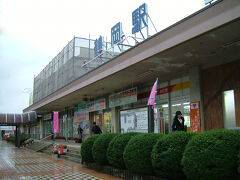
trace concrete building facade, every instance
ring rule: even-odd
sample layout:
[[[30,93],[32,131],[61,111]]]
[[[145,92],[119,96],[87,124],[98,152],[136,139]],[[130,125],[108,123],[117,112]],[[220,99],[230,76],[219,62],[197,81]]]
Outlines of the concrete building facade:
[[[50,76],[43,72],[34,79],[34,103],[23,111],[35,111],[43,117],[39,122],[39,132],[42,137],[52,132],[52,111],[59,111],[60,132],[57,136],[72,137],[77,136],[77,125],[80,124],[84,129],[84,137],[91,135],[91,126],[94,121],[98,123],[104,132],[127,132],[132,131],[147,132],[147,102],[151,88],[157,78],[159,82],[157,95],[157,103],[155,112],[157,117],[154,123],[155,132],[164,133],[170,133],[172,120],[176,111],[180,110],[183,114],[189,131],[199,132],[212,129],[227,128],[238,128],[240,124],[240,116],[239,112],[240,100],[239,92],[240,86],[239,66],[240,58],[240,13],[240,2],[236,0],[222,0],[214,3],[147,39],[133,47],[127,45],[124,52],[113,51],[102,58],[94,59],[91,46],[75,48],[69,48],[76,46],[76,42],[70,42],[66,47],[67,61],[55,68],[55,58],[50,64]],[[64,61],[65,55],[59,55],[60,61]],[[86,40],[89,44],[91,44],[91,40]]]

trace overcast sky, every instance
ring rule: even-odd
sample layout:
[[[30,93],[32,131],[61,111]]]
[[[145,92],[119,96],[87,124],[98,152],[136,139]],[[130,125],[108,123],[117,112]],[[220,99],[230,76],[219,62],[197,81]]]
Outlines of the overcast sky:
[[[28,107],[29,95],[26,91],[33,88],[33,79],[62,49],[74,36],[88,38],[90,33],[91,39],[95,39],[101,35],[110,40],[110,28],[120,21],[123,25],[123,30],[126,35],[131,35],[131,13],[142,4],[145,2],[148,6],[148,12],[158,31],[163,29],[204,7],[204,0],[124,0],[55,0],[0,0],[0,113],[21,113],[24,108]]]

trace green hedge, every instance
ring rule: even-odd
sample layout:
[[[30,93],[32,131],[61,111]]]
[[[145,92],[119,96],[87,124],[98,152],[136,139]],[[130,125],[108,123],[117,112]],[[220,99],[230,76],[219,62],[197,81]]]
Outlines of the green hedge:
[[[11,136],[7,138],[7,141],[10,142],[15,143],[15,136]]]
[[[191,139],[186,147],[182,160],[183,170],[188,179],[212,179],[210,180],[219,179],[217,180],[224,179],[240,179],[239,175],[237,173],[237,165],[240,141],[240,134],[237,132],[229,130],[212,130],[195,136]]]
[[[80,152],[82,159],[82,163],[85,162],[94,162],[94,160],[92,154],[92,147],[95,141],[100,135],[94,135],[89,137],[84,141],[83,142],[81,146],[81,150]]]
[[[107,133],[109,134],[104,134],[100,135],[94,143],[92,149],[92,153],[94,161],[99,164],[104,165],[108,164],[107,155],[107,149],[110,142],[116,135],[118,135],[119,134]]]
[[[182,169],[181,160],[186,146],[193,135],[193,133],[188,133],[180,131],[175,132],[164,136],[158,140],[154,147],[151,155],[152,159],[152,163],[155,173],[160,176],[169,179],[185,179],[184,172],[183,174]]]
[[[152,166],[151,159],[151,155],[152,149],[155,144],[160,137],[163,135],[159,134],[150,133],[148,134],[142,134],[132,137],[125,148],[123,155],[125,166],[126,164],[127,169],[133,172],[134,172],[142,174],[153,174],[154,172]]]
[[[107,157],[109,164],[117,168],[124,169],[125,167],[124,161],[123,158],[123,154],[124,150],[130,139],[134,136],[138,134],[139,133],[127,133],[123,134],[120,134],[112,139],[108,147],[107,152]]]
[[[20,136],[20,144],[26,140],[29,138],[25,135],[23,134],[22,134]],[[15,136],[11,136],[7,138],[7,141],[10,142],[15,143]]]

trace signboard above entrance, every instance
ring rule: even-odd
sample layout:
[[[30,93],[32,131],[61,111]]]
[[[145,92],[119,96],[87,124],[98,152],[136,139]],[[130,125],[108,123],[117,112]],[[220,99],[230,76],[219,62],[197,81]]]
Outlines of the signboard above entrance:
[[[109,107],[114,107],[123,105],[132,103],[137,102],[137,87],[133,88],[114,94],[110,95],[109,98]]]

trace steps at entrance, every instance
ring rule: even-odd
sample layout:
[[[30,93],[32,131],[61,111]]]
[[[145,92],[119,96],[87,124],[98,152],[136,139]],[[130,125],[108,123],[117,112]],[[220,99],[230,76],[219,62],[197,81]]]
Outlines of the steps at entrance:
[[[59,158],[71,161],[78,163],[81,163],[80,146],[75,146],[67,145],[67,149],[68,149],[67,153],[64,155],[60,155]],[[34,143],[30,145],[26,146],[26,148],[33,149],[31,150],[37,151],[50,155],[52,155],[53,147],[53,143],[51,142],[38,141],[34,141]]]
[[[47,148],[53,144],[49,142],[44,142],[35,140],[32,144],[27,145],[26,148],[33,150],[37,152]]]
[[[68,150],[66,154],[64,155],[60,155],[60,159],[65,159],[71,161],[78,162],[76,163],[81,163],[80,146],[79,148],[68,146],[67,148]]]
[[[53,145],[51,145],[41,150],[40,152],[50,155],[52,155]]]

